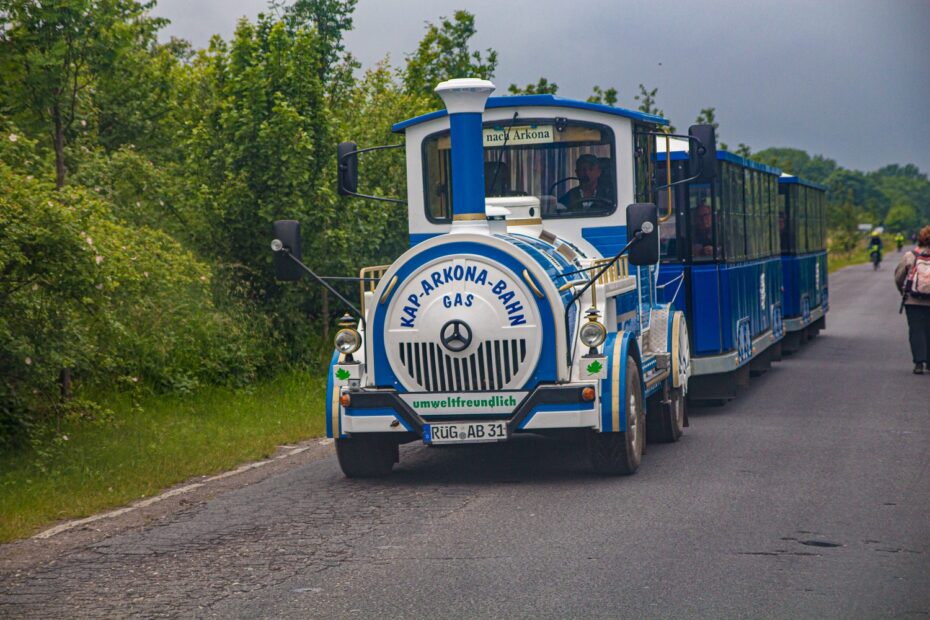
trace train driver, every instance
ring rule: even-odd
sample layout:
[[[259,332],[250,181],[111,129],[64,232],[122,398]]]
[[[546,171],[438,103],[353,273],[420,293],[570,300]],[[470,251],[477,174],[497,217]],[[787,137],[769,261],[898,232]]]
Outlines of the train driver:
[[[596,155],[588,153],[580,155],[576,162],[575,172],[580,184],[563,195],[557,201],[571,211],[581,211],[592,209],[606,210],[613,200],[611,184],[603,173],[600,161]]]

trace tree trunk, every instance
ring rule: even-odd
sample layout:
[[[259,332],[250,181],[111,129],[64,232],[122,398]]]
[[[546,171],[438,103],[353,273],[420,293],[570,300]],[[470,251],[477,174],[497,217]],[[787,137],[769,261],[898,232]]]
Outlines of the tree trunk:
[[[54,126],[53,143],[55,153],[56,175],[56,190],[60,190],[65,185],[66,171],[64,157],[64,130],[60,108],[57,103],[53,105],[52,114]],[[64,368],[60,370],[59,382],[61,399],[64,401],[72,398],[72,377],[70,368]]]
[[[59,380],[61,397],[62,401],[72,399],[72,385],[71,368],[65,368],[60,371]]]
[[[323,293],[321,315],[323,323],[323,333],[324,343],[329,340],[329,291],[324,288]]]
[[[56,175],[56,189],[61,189],[65,183],[66,173],[64,154],[65,141],[64,130],[60,109],[57,103],[53,107],[52,112],[54,127],[53,144],[55,153]]]

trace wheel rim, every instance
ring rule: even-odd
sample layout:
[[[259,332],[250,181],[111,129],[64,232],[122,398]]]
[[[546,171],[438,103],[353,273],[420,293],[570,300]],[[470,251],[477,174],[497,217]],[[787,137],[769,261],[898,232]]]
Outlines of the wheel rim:
[[[690,346],[687,330],[687,326],[681,313],[676,313],[674,319],[671,351],[672,355],[672,386],[676,388],[682,388],[683,392],[687,394],[687,383],[691,373]]]
[[[677,429],[682,429],[684,424],[684,399],[682,393],[677,390],[672,398],[672,405],[674,413],[674,421]]]

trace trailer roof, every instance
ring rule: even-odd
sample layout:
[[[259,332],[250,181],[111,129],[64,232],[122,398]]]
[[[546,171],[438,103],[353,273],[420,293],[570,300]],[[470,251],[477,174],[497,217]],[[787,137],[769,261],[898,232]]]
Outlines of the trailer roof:
[[[781,175],[782,171],[780,169],[745,158],[730,152],[717,149],[717,159],[721,161],[727,161],[738,165],[770,174]],[[688,152],[684,151],[673,151],[670,153],[672,161],[688,160],[689,156]],[[656,157],[657,161],[665,161],[666,157],[665,152],[657,152]]]
[[[784,173],[783,172],[779,180],[779,184],[796,184],[808,187],[822,191],[828,191],[827,187],[802,178]]]

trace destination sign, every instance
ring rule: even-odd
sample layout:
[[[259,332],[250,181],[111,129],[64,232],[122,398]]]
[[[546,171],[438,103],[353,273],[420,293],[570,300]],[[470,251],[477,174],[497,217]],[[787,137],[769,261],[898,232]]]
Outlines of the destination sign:
[[[510,146],[550,143],[554,141],[554,128],[550,125],[538,125],[534,126],[522,126],[491,128],[485,129],[483,133],[483,143],[485,147],[503,146],[505,143]]]

